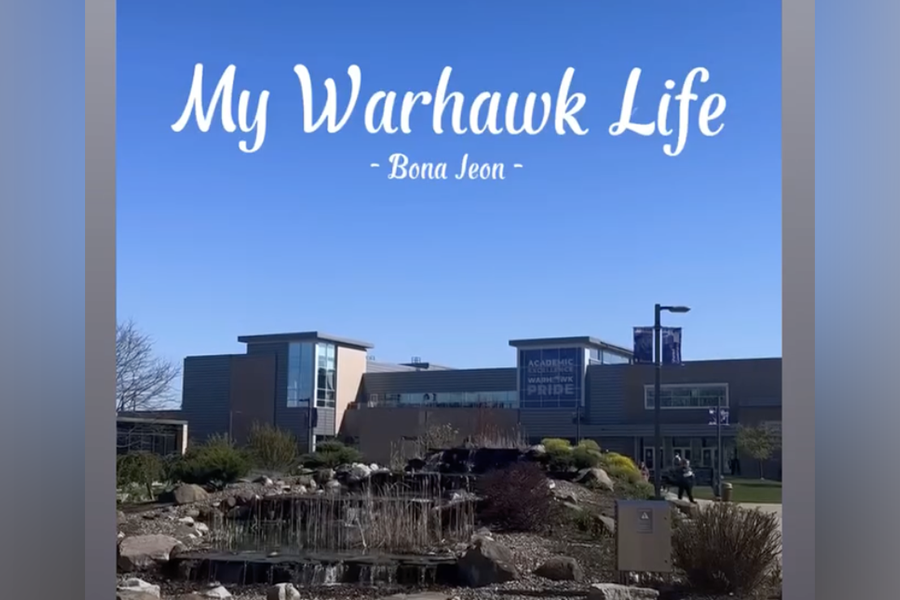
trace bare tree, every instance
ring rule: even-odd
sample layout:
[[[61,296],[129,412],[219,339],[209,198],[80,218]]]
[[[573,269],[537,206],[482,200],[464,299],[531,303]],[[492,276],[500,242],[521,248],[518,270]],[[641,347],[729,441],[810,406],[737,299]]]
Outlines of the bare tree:
[[[164,408],[174,397],[173,383],[181,373],[179,365],[155,354],[153,339],[140,331],[131,320],[117,325],[116,349],[116,372],[117,376],[116,405],[117,412],[132,411],[158,410]]]

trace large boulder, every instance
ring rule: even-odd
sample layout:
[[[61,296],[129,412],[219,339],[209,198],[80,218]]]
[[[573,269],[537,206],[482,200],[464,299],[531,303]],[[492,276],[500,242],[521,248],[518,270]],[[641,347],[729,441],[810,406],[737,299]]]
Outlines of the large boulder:
[[[596,467],[580,470],[575,477],[575,481],[584,485],[591,485],[601,487],[609,491],[613,491],[614,487],[614,483],[605,470]]]
[[[618,584],[606,583],[592,585],[586,600],[657,600],[659,596],[659,592],[653,589],[627,586]]]
[[[178,540],[170,536],[157,534],[124,537],[119,544],[118,549],[117,566],[122,571],[128,573],[156,567],[169,561],[171,553],[181,545]]]
[[[323,468],[315,472],[314,479],[320,486],[325,484],[335,478],[335,470],[328,468]]]
[[[520,579],[520,574],[515,565],[511,551],[505,546],[490,538],[477,536],[472,544],[458,561],[459,573],[469,587],[481,587]]]
[[[156,600],[160,598],[160,586],[149,583],[137,578],[128,578],[117,586],[117,600],[148,600],[152,599]]]
[[[267,591],[266,600],[301,600],[301,593],[290,583],[280,583],[270,587]]]
[[[354,463],[349,466],[345,473],[346,481],[351,484],[359,483],[368,479],[371,475],[372,471],[371,467],[361,463]]]
[[[180,505],[191,504],[208,500],[209,494],[200,486],[193,484],[183,484],[176,487],[172,492],[172,496],[174,503]]]
[[[584,580],[584,572],[580,565],[574,558],[562,556],[556,556],[548,559],[534,571],[534,574],[540,577],[554,581],[569,581],[580,582]]]

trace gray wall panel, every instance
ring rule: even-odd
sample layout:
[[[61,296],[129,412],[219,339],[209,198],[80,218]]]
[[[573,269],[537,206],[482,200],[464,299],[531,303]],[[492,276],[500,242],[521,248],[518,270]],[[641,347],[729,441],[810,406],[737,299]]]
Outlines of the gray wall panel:
[[[624,374],[631,365],[593,365],[588,367],[587,374],[585,412],[587,422],[593,425],[606,425],[619,424],[625,422],[624,404]]]
[[[400,393],[480,392],[503,391],[512,391],[516,389],[516,368],[490,368],[484,369],[418,371],[386,372],[367,372],[363,378],[363,388],[366,396],[373,394]]]
[[[182,391],[182,410],[184,417],[188,422],[188,437],[193,443],[205,441],[212,434],[227,434],[229,426],[231,371],[232,355],[186,357],[184,361]]]

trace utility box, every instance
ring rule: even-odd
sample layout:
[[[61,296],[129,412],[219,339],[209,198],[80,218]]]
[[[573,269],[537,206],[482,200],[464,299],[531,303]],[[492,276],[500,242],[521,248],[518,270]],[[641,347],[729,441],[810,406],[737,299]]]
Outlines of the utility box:
[[[617,566],[619,572],[668,573],[672,571],[672,528],[671,507],[668,501],[629,501],[621,500],[616,502],[616,532]]]

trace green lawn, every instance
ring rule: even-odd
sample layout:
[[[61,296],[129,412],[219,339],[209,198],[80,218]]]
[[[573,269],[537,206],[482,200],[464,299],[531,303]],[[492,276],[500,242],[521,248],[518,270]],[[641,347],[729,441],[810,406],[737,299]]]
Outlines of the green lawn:
[[[732,502],[770,504],[782,504],[782,482],[754,479],[726,479],[726,482],[733,484],[732,497]],[[694,496],[699,499],[705,499],[710,500],[714,498],[711,486],[699,486],[694,488]]]

